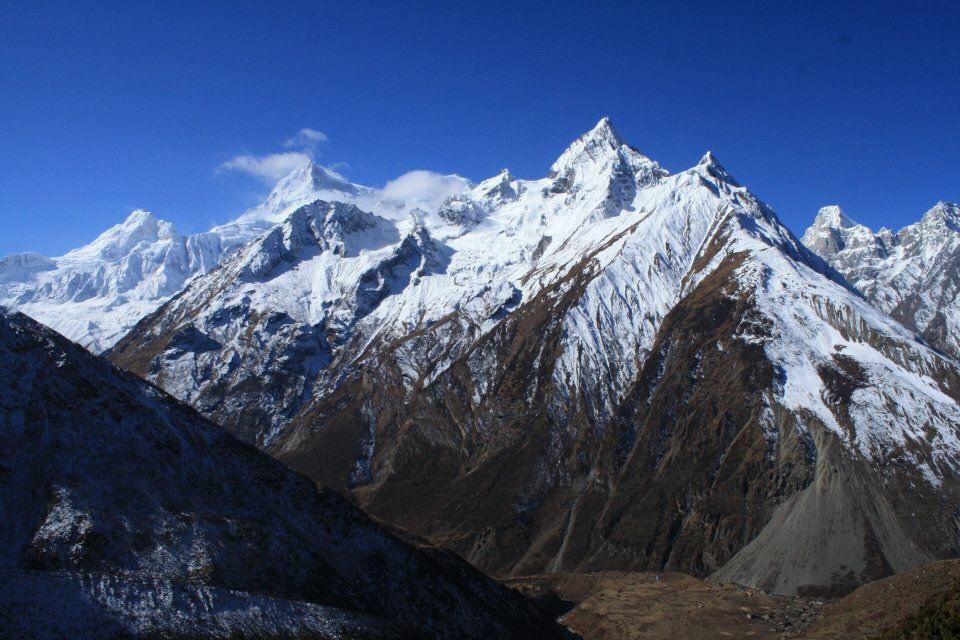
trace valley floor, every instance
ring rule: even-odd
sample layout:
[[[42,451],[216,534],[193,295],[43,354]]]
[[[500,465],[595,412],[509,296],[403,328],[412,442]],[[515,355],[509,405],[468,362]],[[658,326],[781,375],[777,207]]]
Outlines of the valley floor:
[[[563,574],[509,579],[508,584],[530,595],[541,596],[554,593],[574,605],[560,620],[586,640],[637,640],[675,638],[691,640],[725,638],[824,640],[891,637],[920,638],[928,636],[902,634],[905,628],[960,585],[960,560],[937,562],[864,586],[845,597],[830,603],[798,597],[784,597],[729,583],[717,583],[674,572],[656,573],[605,572],[586,574]]]

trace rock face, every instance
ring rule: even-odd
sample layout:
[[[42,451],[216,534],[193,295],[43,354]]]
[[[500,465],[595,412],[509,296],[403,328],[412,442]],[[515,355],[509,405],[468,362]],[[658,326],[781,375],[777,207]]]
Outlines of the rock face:
[[[250,446],[242,443],[164,393],[95,356],[25,316],[0,310],[0,431],[4,440],[0,465],[0,613],[0,634],[5,637],[421,638],[566,637],[529,600],[487,578],[451,553],[402,542],[332,491],[322,489]]]
[[[351,495],[373,514],[454,550],[484,570],[512,575],[591,569],[677,569],[700,575],[712,574],[785,593],[831,593],[959,551],[957,473],[960,462],[960,375],[957,366],[869,303],[780,223],[774,212],[738,184],[709,152],[696,166],[673,175],[623,141],[606,118],[566,149],[543,180],[518,180],[506,171],[460,194],[433,212],[396,223],[325,201],[297,211],[138,324],[108,355],[114,362],[150,380],[307,475]],[[351,231],[331,231],[331,219],[349,216]]]
[[[827,261],[877,307],[916,332],[931,344],[956,358],[960,358],[960,223],[960,205],[940,201],[924,214],[921,220],[896,232],[886,229],[875,232],[851,220],[836,206],[823,208],[803,237],[804,244]]]

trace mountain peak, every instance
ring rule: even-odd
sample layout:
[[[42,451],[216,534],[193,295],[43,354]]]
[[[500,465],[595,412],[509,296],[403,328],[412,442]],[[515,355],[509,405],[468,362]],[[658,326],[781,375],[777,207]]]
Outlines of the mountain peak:
[[[563,175],[581,165],[601,162],[605,159],[612,157],[623,144],[621,139],[615,130],[609,118],[604,117],[590,130],[580,136],[562,153],[551,167],[550,176]]]
[[[600,138],[610,141],[618,146],[623,143],[610,118],[604,115],[597,123],[586,135],[595,138]]]
[[[611,173],[619,171],[633,174],[638,182],[650,183],[668,174],[657,163],[623,141],[608,117],[602,117],[591,130],[578,137],[558,158],[551,167],[547,176],[555,180],[554,191],[565,191],[571,188],[574,181],[581,184],[585,182],[606,185]]]
[[[712,152],[708,150],[700,159],[697,166],[708,166],[719,165],[718,160]]]
[[[280,223],[286,216],[297,208],[316,200],[339,201],[356,201],[359,197],[371,193],[368,188],[351,183],[348,179],[338,173],[311,160],[307,160],[295,168],[286,176],[278,181],[264,202],[241,215],[236,222],[244,224]]]
[[[159,251],[163,253],[161,248],[182,241],[173,223],[157,218],[149,211],[138,209],[130,213],[124,220],[101,233],[98,237],[88,244],[72,250],[55,260],[64,259],[70,264],[83,269],[97,269],[107,263],[119,263],[133,254],[139,254],[135,260],[141,264],[144,252]],[[136,269],[126,271],[128,279],[123,282],[134,287]],[[53,266],[56,262],[50,262],[49,266]]]
[[[351,183],[343,176],[332,170],[317,164],[312,160],[308,160],[296,168],[276,185],[271,195],[278,194],[300,193],[306,190],[317,191],[338,191],[353,195],[358,194],[357,186]]]
[[[847,216],[840,206],[836,205],[829,205],[821,208],[818,213],[814,222],[814,226],[822,228],[851,228],[859,224]]]
[[[861,236],[865,234],[872,238],[872,232],[847,216],[838,205],[829,205],[821,208],[811,225],[806,230],[801,240],[803,244],[815,253],[829,262],[846,247],[852,235]]]
[[[960,231],[960,204],[947,202],[942,200],[937,203],[924,214],[921,220],[921,224],[930,225],[942,225],[954,231]]]
[[[168,239],[178,236],[173,223],[156,217],[152,212],[142,209],[136,209],[130,213],[125,220],[114,228],[114,236],[121,237],[137,236],[142,239],[153,238],[158,239]]]
[[[133,228],[156,224],[158,220],[152,212],[142,209],[136,209],[129,214],[121,224],[122,227],[127,228]]]
[[[705,172],[715,179],[729,184],[735,186],[740,186],[736,181],[723,166],[712,152],[708,150],[702,157],[694,169],[698,169]]]
[[[281,181],[294,179],[302,181],[303,180],[310,180],[313,173],[317,165],[312,159],[309,159],[298,165],[289,173],[283,178],[281,178]]]
[[[581,142],[587,147],[601,147],[609,149],[617,149],[625,144],[609,117],[603,116],[596,124],[593,128],[579,137],[571,146],[571,148]]]

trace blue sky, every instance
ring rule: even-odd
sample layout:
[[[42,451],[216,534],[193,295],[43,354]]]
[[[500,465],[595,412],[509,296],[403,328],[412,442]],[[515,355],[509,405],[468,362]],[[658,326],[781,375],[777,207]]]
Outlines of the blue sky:
[[[672,171],[685,169],[711,148],[731,173],[774,207],[795,232],[801,232],[821,204],[838,203],[862,223],[898,227],[913,220],[938,199],[960,201],[960,10],[955,2],[892,3],[816,2],[550,3],[212,2],[0,2],[0,254],[33,249],[53,256],[87,241],[137,207],[147,208],[190,233],[230,219],[267,192],[263,181],[242,171],[216,170],[235,156],[290,152],[283,144],[306,127],[326,135],[309,140],[321,163],[332,164],[354,181],[376,186],[411,169],[428,169],[482,179],[507,166],[520,177],[540,177],[570,140],[608,114],[626,139]]]

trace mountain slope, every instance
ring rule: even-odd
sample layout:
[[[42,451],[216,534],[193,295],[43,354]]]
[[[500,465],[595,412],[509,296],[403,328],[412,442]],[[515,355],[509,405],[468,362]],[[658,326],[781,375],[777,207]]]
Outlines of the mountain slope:
[[[824,207],[803,236],[804,243],[833,266],[876,306],[915,331],[931,344],[956,358],[960,357],[960,222],[960,205],[940,202],[925,213],[920,221],[895,232],[884,228],[876,233],[850,219],[837,207]]]
[[[371,513],[449,547],[485,570],[507,574],[598,568],[671,569],[718,575],[790,593],[845,591],[861,582],[960,551],[956,527],[960,411],[956,365],[917,341],[912,333],[868,304],[708,153],[696,166],[673,175],[622,141],[606,118],[567,149],[541,180],[520,180],[505,171],[448,200],[438,210],[403,221],[371,220],[372,228],[395,229],[351,253],[347,239],[329,244],[329,221],[342,207],[324,202],[301,209],[142,322],[109,353],[113,361],[155,382],[310,477],[352,493]]]
[[[96,637],[465,637],[561,637],[559,629],[524,598],[480,574],[449,553],[403,543],[331,491],[322,489],[251,447],[244,445],[157,389],[121,371],[23,315],[0,311],[0,424],[5,444],[0,456],[0,611],[25,606],[25,614],[0,619],[1,635]]]

